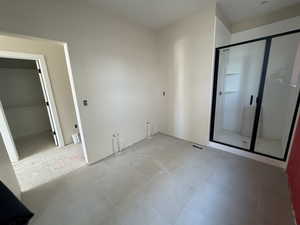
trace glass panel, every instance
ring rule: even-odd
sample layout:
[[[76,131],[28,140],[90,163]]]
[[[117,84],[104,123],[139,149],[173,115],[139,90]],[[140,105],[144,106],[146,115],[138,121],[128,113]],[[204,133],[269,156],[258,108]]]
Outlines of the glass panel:
[[[299,83],[299,79],[300,70],[299,66],[300,58],[300,33],[294,33],[296,34],[287,35],[275,38],[272,39],[271,47],[264,91],[262,102],[262,109],[259,122],[259,128],[256,141],[255,151],[275,157],[283,159],[286,149],[287,142],[297,99]]]
[[[256,101],[261,75],[266,40],[253,42],[220,50],[218,76],[214,131],[214,141],[215,141],[249,150],[256,107]]]

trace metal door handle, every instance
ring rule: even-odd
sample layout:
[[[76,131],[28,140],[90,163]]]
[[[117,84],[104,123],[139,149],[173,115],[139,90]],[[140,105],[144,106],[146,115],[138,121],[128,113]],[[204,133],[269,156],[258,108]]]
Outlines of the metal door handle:
[[[250,107],[253,103],[253,95],[251,95],[250,100]]]

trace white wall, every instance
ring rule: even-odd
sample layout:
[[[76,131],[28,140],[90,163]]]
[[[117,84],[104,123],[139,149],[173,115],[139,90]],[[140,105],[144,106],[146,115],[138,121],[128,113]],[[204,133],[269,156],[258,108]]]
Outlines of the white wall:
[[[0,99],[2,102],[11,131],[14,138],[18,138],[40,133],[51,129],[48,116],[38,75],[36,70],[28,69],[0,68]]]
[[[118,18],[107,15],[105,11],[98,8],[86,6],[86,2],[73,1],[70,5],[70,1],[48,1],[28,0],[25,5],[16,0],[1,2],[0,15],[0,29],[7,32],[11,32],[62,41],[68,43],[75,82],[75,87],[80,105],[80,111],[87,149],[89,162],[94,162],[112,154],[112,134],[119,131],[123,147],[145,138],[146,131],[145,127],[146,121],[150,121],[155,132],[160,130],[162,114],[162,79],[158,71],[156,39],[154,33],[142,27],[130,24],[122,18]],[[89,104],[86,108],[82,104],[83,99],[88,99]]]
[[[215,4],[211,3],[211,5],[197,14],[183,20],[160,31],[159,38],[160,59],[162,71],[167,77],[165,81],[167,94],[166,106],[167,114],[166,118],[167,122],[163,131],[167,134],[206,145],[208,144],[212,86],[213,55],[215,43]]]
[[[5,35],[0,35],[0,50],[19,52],[33,54],[39,54],[44,55],[46,62],[49,76],[56,106],[65,143],[66,144],[72,143],[71,135],[76,132],[79,132],[73,127],[77,122],[75,112],[72,96],[70,84],[65,57],[64,46],[60,43],[44,40],[40,40],[32,39],[24,37],[17,37]],[[27,20],[22,20],[20,24],[26,21]],[[1,28],[1,21],[0,26]]]
[[[21,195],[20,187],[19,185],[15,174],[9,158],[4,144],[2,138],[1,133],[0,136],[0,180],[16,195],[19,199]]]

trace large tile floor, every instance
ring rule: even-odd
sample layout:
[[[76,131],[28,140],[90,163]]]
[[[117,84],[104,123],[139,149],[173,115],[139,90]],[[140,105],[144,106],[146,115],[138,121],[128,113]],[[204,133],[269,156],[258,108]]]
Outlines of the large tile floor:
[[[91,166],[85,167],[54,181],[22,194],[25,204],[36,214],[30,225],[189,225],[293,225],[286,174],[280,169],[224,152],[212,149],[199,150],[192,147],[191,143],[160,134],[155,136],[150,140],[145,140],[131,147],[127,151],[116,157],[109,158]]]
[[[17,162],[12,163],[15,172],[22,191],[27,191],[73,171],[87,164],[86,163],[83,155],[83,151],[80,144],[73,145],[75,144],[68,145],[62,148],[55,146],[53,139],[48,132],[26,137],[25,137],[16,141],[16,145],[21,159]]]

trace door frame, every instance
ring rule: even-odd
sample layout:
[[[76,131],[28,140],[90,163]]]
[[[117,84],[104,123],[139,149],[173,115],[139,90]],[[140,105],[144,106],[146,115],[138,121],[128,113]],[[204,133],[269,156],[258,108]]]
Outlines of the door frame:
[[[58,146],[58,138],[56,134],[56,130],[54,124],[54,119],[52,114],[51,107],[49,103],[49,98],[47,92],[45,83],[42,72],[40,63],[37,61],[36,60],[36,65],[38,72],[38,74],[42,91],[44,98],[46,104],[47,112],[48,115],[51,128],[52,135],[56,146]]]
[[[14,140],[10,130],[10,128],[6,118],[3,106],[1,100],[0,101],[0,135],[2,135],[2,138],[8,154],[9,158],[11,162],[17,162],[19,159],[19,154],[16,148]]]
[[[71,64],[69,51],[68,44],[66,43],[62,43],[64,48],[65,57],[68,73],[71,89],[73,99],[74,103],[75,111],[77,119],[80,136],[80,140],[81,139],[84,156],[86,163],[90,164],[89,163],[89,160],[87,152],[87,147],[85,135],[83,131],[83,128],[79,106],[79,98],[76,93],[75,86],[75,81],[73,73]]]
[[[0,58],[20,59],[29,60],[33,60],[38,62],[40,67],[41,77],[43,81],[46,92],[47,97],[49,104],[49,108],[51,112],[53,121],[53,123],[56,135],[59,148],[65,146],[64,138],[63,137],[59,119],[52,89],[47,67],[46,61],[44,56],[40,54],[34,54],[18,52],[10,51],[4,51],[0,50]],[[8,135],[3,135],[4,140]],[[9,143],[7,139],[6,143]],[[15,155],[18,155],[17,151]]]
[[[265,83],[269,61],[269,56],[271,47],[272,39],[274,38],[292,34],[296,33],[300,33],[300,29],[290,31],[286,32],[268,36],[231,44],[219,47],[215,49],[214,75],[213,80],[212,98],[210,128],[210,132],[209,141],[219,144],[238,149],[252,153],[270,158],[277,160],[284,161],[284,163],[287,159],[291,141],[294,132],[295,124],[298,114],[300,102],[300,91],[298,94],[298,98],[296,103],[290,128],[286,147],[284,157],[280,158],[258,152],[255,152],[255,145],[256,141],[262,102],[263,98]],[[214,133],[216,110],[217,88],[218,78],[220,50],[226,48],[242,45],[254,42],[262,41],[264,40],[266,41],[261,76],[258,93],[257,104],[253,126],[250,147],[250,149],[240,147],[214,140]]]

